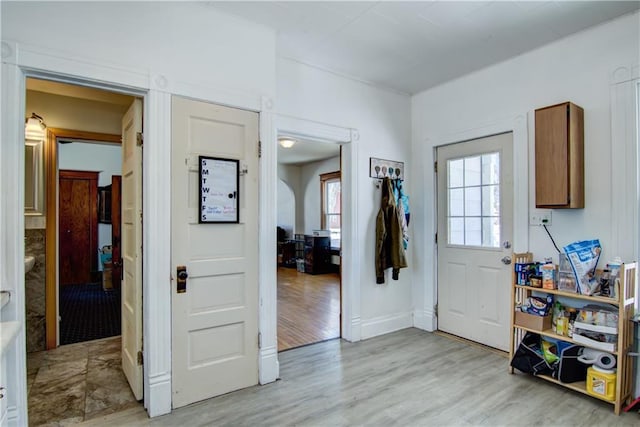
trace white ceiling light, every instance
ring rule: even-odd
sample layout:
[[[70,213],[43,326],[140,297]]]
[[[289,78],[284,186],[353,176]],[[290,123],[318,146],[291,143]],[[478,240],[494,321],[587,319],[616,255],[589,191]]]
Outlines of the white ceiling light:
[[[45,132],[46,126],[44,122],[43,118],[34,113],[26,120],[25,127],[25,139],[36,140],[43,140],[45,136]]]
[[[297,142],[291,139],[281,139],[280,138],[279,143],[283,148],[290,148]]]

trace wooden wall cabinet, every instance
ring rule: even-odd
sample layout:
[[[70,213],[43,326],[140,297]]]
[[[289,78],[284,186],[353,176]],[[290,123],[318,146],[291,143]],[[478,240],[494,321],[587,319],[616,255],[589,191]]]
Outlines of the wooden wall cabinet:
[[[570,102],[560,104],[535,110],[535,158],[536,208],[584,208],[584,113],[582,108]]]

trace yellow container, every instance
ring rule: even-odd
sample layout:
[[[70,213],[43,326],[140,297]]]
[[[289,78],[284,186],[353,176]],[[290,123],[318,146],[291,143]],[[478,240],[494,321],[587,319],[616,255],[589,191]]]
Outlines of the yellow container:
[[[616,374],[615,370],[607,370],[593,366],[588,368],[587,373],[586,389],[589,394],[611,401],[615,400],[616,386]]]

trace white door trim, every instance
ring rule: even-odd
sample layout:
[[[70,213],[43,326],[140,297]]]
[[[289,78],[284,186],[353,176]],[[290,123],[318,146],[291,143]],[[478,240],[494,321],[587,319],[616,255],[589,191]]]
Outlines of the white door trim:
[[[612,210],[611,231],[611,244],[606,251],[612,256],[620,256],[624,260],[638,259],[638,238],[629,239],[630,234],[640,237],[638,213],[640,212],[640,197],[633,198],[628,195],[637,195],[640,181],[639,168],[640,154],[639,145],[640,137],[638,133],[640,112],[638,108],[640,100],[640,66],[637,64],[618,67],[611,73],[610,98],[611,118],[611,205],[619,207]],[[627,179],[632,176],[638,178],[634,180]]]
[[[361,337],[361,313],[360,300],[361,290],[359,277],[360,265],[357,250],[358,235],[357,228],[357,202],[358,198],[357,185],[358,172],[357,143],[359,139],[359,133],[357,129],[351,129],[280,114],[276,118],[275,136],[284,134],[293,137],[307,138],[312,140],[339,143],[342,147],[342,191],[343,199],[350,202],[343,205],[342,226],[342,233],[345,237],[342,241],[342,305],[341,309],[342,317],[342,338],[352,342],[359,341]],[[269,159],[273,172],[272,182],[277,183],[276,137],[268,148],[273,152],[273,158]],[[274,183],[274,192],[265,196],[275,200],[276,196]],[[275,230],[277,223],[273,222],[271,230]],[[273,265],[272,256],[266,261]],[[277,338],[274,333],[273,338],[277,347]],[[274,282],[274,292],[278,284]],[[263,158],[263,165],[267,160]],[[263,157],[265,148],[263,144]],[[275,247],[275,241],[271,247]],[[275,277],[275,265],[273,268]]]
[[[0,187],[7,196],[2,199],[2,216],[6,218],[0,224],[5,243],[0,249],[0,265],[15,267],[3,269],[2,288],[11,285],[14,314],[11,318],[25,324],[24,311],[17,306],[24,307],[25,295],[23,261],[20,254],[24,253],[24,194],[14,189],[23,187],[24,165],[24,133],[25,80],[28,75],[144,96],[145,143],[143,165],[143,208],[144,246],[155,250],[143,252],[144,379],[144,403],[151,418],[171,412],[171,292],[170,246],[165,244],[170,240],[170,193],[165,189],[170,188],[170,170],[171,124],[171,95],[173,94],[260,112],[260,136],[264,146],[273,145],[276,141],[271,110],[272,102],[269,97],[251,92],[197,84],[171,79],[160,72],[152,72],[82,57],[69,53],[3,40],[1,46],[3,68],[2,81],[2,141],[15,141],[15,144],[2,144]],[[8,362],[15,379],[14,391],[16,398],[9,413],[11,422],[21,426],[27,423],[26,376],[26,356],[25,347],[25,329],[23,326],[14,344],[15,354]],[[275,219],[269,220],[276,209],[273,197],[270,203],[261,200],[260,209],[269,215],[260,214],[261,268],[268,257],[264,252],[275,246]],[[261,331],[276,319],[276,307],[267,305],[270,288],[269,281],[275,279],[275,273],[271,280],[268,274],[260,284],[261,306],[259,316]],[[260,353],[261,384],[277,379],[277,353],[269,357],[267,353]],[[273,185],[275,195],[275,179],[267,185],[262,167],[260,192],[265,191],[264,186]],[[273,232],[273,238],[269,234],[267,224]],[[11,315],[10,307],[6,314]]]
[[[17,321],[21,328],[7,351],[3,348],[1,366],[3,378],[2,386],[6,387],[5,397],[0,402],[0,425],[27,425],[26,348],[25,323],[25,306],[26,296],[24,282],[25,275],[23,258],[24,250],[24,191],[14,191],[18,188],[24,188],[24,142],[24,135],[25,81],[20,68],[3,62],[2,66],[1,99],[2,144],[0,142],[0,190],[3,196],[0,200],[0,235],[4,237],[0,249],[0,288],[11,293],[8,305],[2,308],[2,321]]]
[[[425,138],[423,145],[432,149],[425,149],[422,155],[425,165],[434,165],[437,147],[444,145],[476,139],[500,133],[513,132],[514,203],[513,210],[513,252],[520,252],[527,251],[529,246],[528,224],[529,182],[528,176],[529,164],[528,158],[533,158],[532,149],[528,145],[527,113],[478,124],[467,128]],[[419,328],[431,331],[437,330],[437,319],[435,311],[435,306],[437,302],[437,252],[434,237],[437,230],[437,185],[433,168],[424,168],[425,194],[427,189],[431,190],[431,196],[425,196],[425,208],[431,211],[432,221],[424,223],[425,237],[423,260],[430,264],[422,269],[415,283],[424,283],[424,297],[421,308],[419,303],[415,313],[414,325]]]

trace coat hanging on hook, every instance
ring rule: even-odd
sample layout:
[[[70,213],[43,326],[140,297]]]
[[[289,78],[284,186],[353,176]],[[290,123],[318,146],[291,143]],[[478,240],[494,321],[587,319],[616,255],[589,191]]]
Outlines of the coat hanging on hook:
[[[409,204],[409,197],[404,193],[403,188],[403,180],[399,179],[392,181],[394,196],[398,210],[401,222],[402,233],[403,239],[403,246],[406,252],[408,247],[409,237],[408,231],[408,227],[410,219]]]
[[[387,177],[383,179],[382,188],[381,205],[376,220],[376,251],[375,255],[376,283],[380,284],[384,283],[384,271],[389,268],[392,268],[392,278],[398,281],[399,273],[399,269],[407,267],[404,245],[401,219],[396,202],[393,187],[390,179]]]

